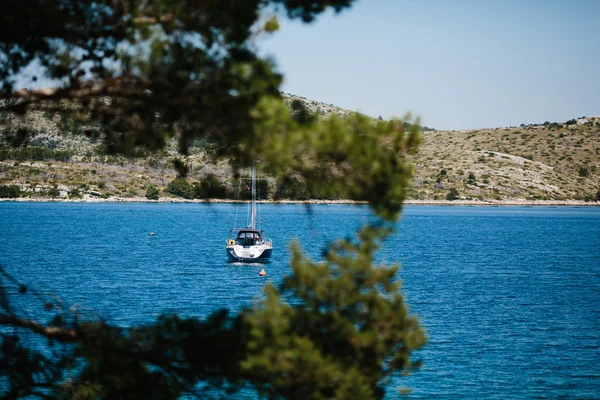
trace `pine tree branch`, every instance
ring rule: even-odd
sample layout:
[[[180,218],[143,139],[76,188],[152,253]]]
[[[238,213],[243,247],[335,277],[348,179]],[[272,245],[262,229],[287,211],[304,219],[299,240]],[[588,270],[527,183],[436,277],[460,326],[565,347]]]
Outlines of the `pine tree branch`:
[[[30,90],[26,89],[20,89],[12,93],[11,97],[17,99],[38,101],[58,99],[82,99],[101,96],[124,96],[129,97],[134,94],[137,99],[139,93],[139,87],[148,86],[150,81],[138,76],[120,76],[114,78],[106,79],[101,82],[89,85],[84,83],[78,87],[72,88],[46,88]],[[138,90],[132,90],[127,88],[135,83]]]
[[[9,314],[0,314],[0,325],[6,325],[8,326],[25,328],[31,331],[39,334],[51,339],[57,340],[63,342],[75,342],[77,338],[77,333],[74,329],[70,329],[54,326],[45,326],[33,320],[21,319]]]

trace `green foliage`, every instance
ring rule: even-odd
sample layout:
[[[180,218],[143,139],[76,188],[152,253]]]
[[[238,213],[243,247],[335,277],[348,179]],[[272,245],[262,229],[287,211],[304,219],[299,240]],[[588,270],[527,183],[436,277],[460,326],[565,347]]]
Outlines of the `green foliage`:
[[[323,262],[315,262],[303,255],[297,243],[292,245],[292,272],[277,289],[269,283],[265,288],[266,297],[259,308],[246,315],[250,328],[247,358],[241,364],[242,370],[258,383],[259,390],[267,396],[302,399],[331,398],[348,398],[375,399],[383,396],[382,380],[419,365],[410,361],[410,352],[424,345],[426,338],[416,319],[410,316],[399,291],[399,283],[395,278],[399,266],[373,265],[373,258],[381,240],[387,235],[386,229],[366,227],[359,231],[357,240],[341,240],[330,245]],[[261,380],[268,375],[268,381]]]
[[[60,195],[60,191],[58,189],[56,185],[55,186],[48,190],[47,195],[48,193],[48,196],[55,198],[59,196]]]
[[[82,198],[82,195],[79,189],[75,188],[73,189],[72,189],[68,192],[69,198],[76,199]]]
[[[600,190],[597,191],[595,196],[597,201],[600,201]]]
[[[277,188],[275,195],[276,199],[303,200],[307,200],[311,197],[306,184],[304,181],[296,177],[283,177],[278,181]]]
[[[373,265],[376,250],[390,232],[385,223],[397,220],[413,170],[405,158],[420,144],[419,120],[374,121],[358,114],[319,120],[298,106],[290,114],[279,94],[280,76],[269,61],[258,56],[253,45],[255,30],[276,31],[275,21],[260,22],[260,18],[277,6],[291,17],[311,21],[328,8],[339,11],[349,6],[353,0],[243,0],[192,2],[176,0],[70,2],[64,7],[37,0],[14,3],[0,14],[0,96],[9,97],[0,110],[19,114],[43,103],[47,112],[59,110],[68,132],[80,132],[87,126],[100,127],[105,151],[144,155],[146,150],[163,149],[167,140],[177,134],[181,155],[197,140],[210,146],[212,157],[233,159],[238,166],[258,158],[268,174],[298,180],[279,189],[296,197],[314,195],[368,201],[377,217],[377,224],[361,229],[356,239],[336,241],[326,250],[323,261],[315,262],[302,255],[298,245],[292,245],[291,273],[278,288],[267,283],[263,302],[230,317],[227,311],[216,312],[204,320],[164,315],[148,326],[117,327],[100,320],[83,321],[63,307],[51,308],[55,316],[42,322],[26,319],[38,315],[32,310],[11,310],[8,297],[33,294],[35,298],[14,304],[33,304],[41,295],[24,287],[0,269],[0,323],[10,329],[0,330],[0,398],[34,397],[114,399],[178,398],[226,387],[230,391],[251,385],[267,396],[300,399],[347,398],[376,399],[385,396],[386,378],[410,371],[416,364],[409,359],[412,351],[424,345],[426,338],[415,317],[408,314],[396,275],[398,266]],[[37,59],[48,78],[64,83],[54,91],[13,94],[11,77]],[[227,186],[212,174],[192,186],[183,176],[168,183],[166,192],[186,198],[228,196]],[[25,333],[50,340],[59,350],[52,354],[32,340],[16,340]],[[18,131],[10,141],[27,151],[27,131]],[[59,196],[56,186],[48,194]],[[52,307],[53,298],[42,300]]]
[[[411,131],[405,131],[402,122],[396,120],[375,122],[356,113],[340,118],[334,117],[317,121],[309,126],[299,126],[286,110],[284,105],[272,98],[265,98],[256,109],[256,138],[243,143],[251,153],[259,154],[267,161],[265,169],[274,175],[303,176],[309,192],[328,197],[336,197],[369,202],[380,216],[392,219],[396,218],[406,194],[406,189],[413,171],[404,156],[416,149],[421,138],[417,125],[412,125]],[[315,169],[315,163],[321,167]]]
[[[269,187],[267,179],[260,179],[256,181],[256,193],[257,199],[262,200],[269,198]],[[252,196],[251,195],[251,187],[249,182],[247,185],[242,184],[239,197],[239,200],[250,200]]]
[[[451,201],[458,200],[459,198],[459,193],[457,189],[452,187],[446,195],[445,199]]]
[[[170,182],[165,189],[165,192],[169,193],[176,196],[181,197],[188,199],[194,199],[194,192],[191,184],[184,178],[176,178]]]
[[[203,199],[204,197],[204,191],[200,183],[198,182],[194,182],[192,185],[192,187],[194,198]]]
[[[312,114],[306,107],[303,101],[298,99],[294,99],[291,103],[292,114],[297,123],[302,125],[307,124],[313,123],[317,119],[316,115]]]
[[[0,185],[0,198],[17,198],[21,196],[21,190],[19,186],[15,185]]]
[[[13,92],[13,82],[10,78],[36,59],[42,67],[42,75],[63,83],[60,91],[37,97],[47,101],[47,112],[63,111],[69,114],[64,118],[77,129],[83,123],[103,126],[103,140],[107,151],[132,154],[135,148],[159,149],[164,146],[166,138],[173,136],[176,125],[180,135],[180,149],[184,152],[194,136],[207,136],[225,147],[242,132],[250,131],[253,123],[250,112],[264,94],[278,95],[281,78],[267,59],[260,58],[251,44],[261,17],[279,4],[291,17],[310,22],[329,7],[339,11],[349,6],[354,0],[321,0],[285,2],[281,0],[231,0],[227,4],[211,1],[200,6],[195,2],[180,1],[100,0],[92,4],[84,2],[71,2],[66,6],[52,3],[49,7],[46,0],[34,0],[26,3],[14,3],[0,14],[0,95],[7,96]],[[277,29],[276,20],[270,19],[263,27],[267,33]],[[66,99],[68,105],[83,105],[85,110],[62,108]],[[14,26],[35,26],[35,30],[23,33]],[[14,103],[9,107],[17,112],[28,104]],[[106,107],[101,96],[112,96],[110,107]],[[89,81],[98,85],[93,90],[85,90]]]
[[[159,198],[159,189],[155,186],[151,185],[146,188],[146,190],[145,197],[150,200],[158,200]]]
[[[474,173],[472,172],[470,172],[467,179],[467,184],[472,185],[476,183],[476,177]]]
[[[596,200],[595,196],[594,196],[590,194],[586,194],[581,198],[586,202],[592,202]]]
[[[166,192],[176,196],[188,199],[222,199],[231,198],[232,194],[228,187],[223,183],[213,174],[209,174],[204,177],[200,183],[196,182],[192,184],[184,178],[177,178],[170,182],[165,189]]]
[[[267,21],[264,26],[265,31],[271,33],[277,31],[279,28],[279,24],[277,16],[274,16]]]
[[[200,191],[196,195],[197,198],[216,199],[223,199],[232,196],[226,185],[221,182],[214,174],[207,174],[202,180],[200,186]]]
[[[0,149],[0,161],[6,160],[29,161],[57,161],[66,162],[71,161],[72,153],[68,151],[53,150],[48,148],[38,147],[33,147],[29,148],[24,148],[8,150],[6,149]]]
[[[580,177],[589,177],[590,175],[590,170],[589,166],[585,165],[581,166],[580,166],[578,170],[578,173]]]

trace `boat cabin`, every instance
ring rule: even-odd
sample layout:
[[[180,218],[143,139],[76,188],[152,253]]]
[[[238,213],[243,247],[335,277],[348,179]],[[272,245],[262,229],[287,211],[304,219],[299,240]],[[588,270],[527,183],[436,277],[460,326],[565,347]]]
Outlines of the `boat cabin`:
[[[250,246],[258,244],[262,242],[262,239],[259,230],[249,229],[239,230],[236,240],[237,243],[243,246]]]

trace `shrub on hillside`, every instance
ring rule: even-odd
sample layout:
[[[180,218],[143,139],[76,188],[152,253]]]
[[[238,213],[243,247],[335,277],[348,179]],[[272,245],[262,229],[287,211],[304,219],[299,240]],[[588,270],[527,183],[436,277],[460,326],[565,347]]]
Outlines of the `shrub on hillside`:
[[[16,198],[20,197],[21,193],[20,187],[16,185],[0,185],[0,198]]]
[[[453,201],[458,199],[459,198],[459,194],[456,188],[451,188],[447,194],[446,196],[446,200]]]
[[[194,199],[194,192],[191,184],[184,178],[176,178],[169,183],[165,190],[168,194],[169,193],[178,197],[182,197],[188,199]]]
[[[474,173],[472,172],[470,172],[467,179],[467,184],[474,185],[476,181],[476,177]]]
[[[145,197],[150,200],[158,200],[159,198],[159,192],[158,187],[150,185],[152,186],[148,186],[146,190]]]
[[[257,180],[256,185],[257,199],[266,199],[269,197],[268,188],[268,182],[265,180]],[[251,200],[251,189],[250,184],[242,186],[239,198],[241,200]]]
[[[78,198],[82,198],[82,196],[80,190],[76,188],[74,188],[68,192],[69,198],[73,198],[71,199]]]
[[[221,199],[230,197],[230,192],[225,184],[218,179],[214,174],[207,174],[201,182],[200,186],[201,190],[201,196],[196,196],[199,198],[208,198]]]
[[[32,161],[59,161],[66,162],[71,160],[72,153],[68,151],[53,150],[45,147],[32,147],[30,148],[7,150],[0,150],[0,161],[5,160]]]
[[[305,182],[297,178],[285,177],[278,182],[277,189],[275,194],[275,198],[281,199],[300,200],[307,200],[311,197]]]
[[[201,199],[205,198],[204,197],[204,191],[201,184],[198,182],[194,182],[192,185],[192,189],[194,198]]]
[[[578,171],[580,177],[589,177],[590,175],[590,169],[589,167],[584,165],[585,166],[581,166]]]
[[[60,194],[60,193],[56,185],[47,192],[48,196],[55,198],[59,196]]]

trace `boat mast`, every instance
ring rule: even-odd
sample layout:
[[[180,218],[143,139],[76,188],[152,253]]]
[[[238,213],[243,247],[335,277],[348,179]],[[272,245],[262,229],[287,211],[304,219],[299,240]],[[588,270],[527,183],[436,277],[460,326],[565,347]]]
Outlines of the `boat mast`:
[[[251,216],[250,229],[256,229],[256,177],[256,173],[254,159],[252,164],[251,181],[251,190],[252,194],[251,209]]]

